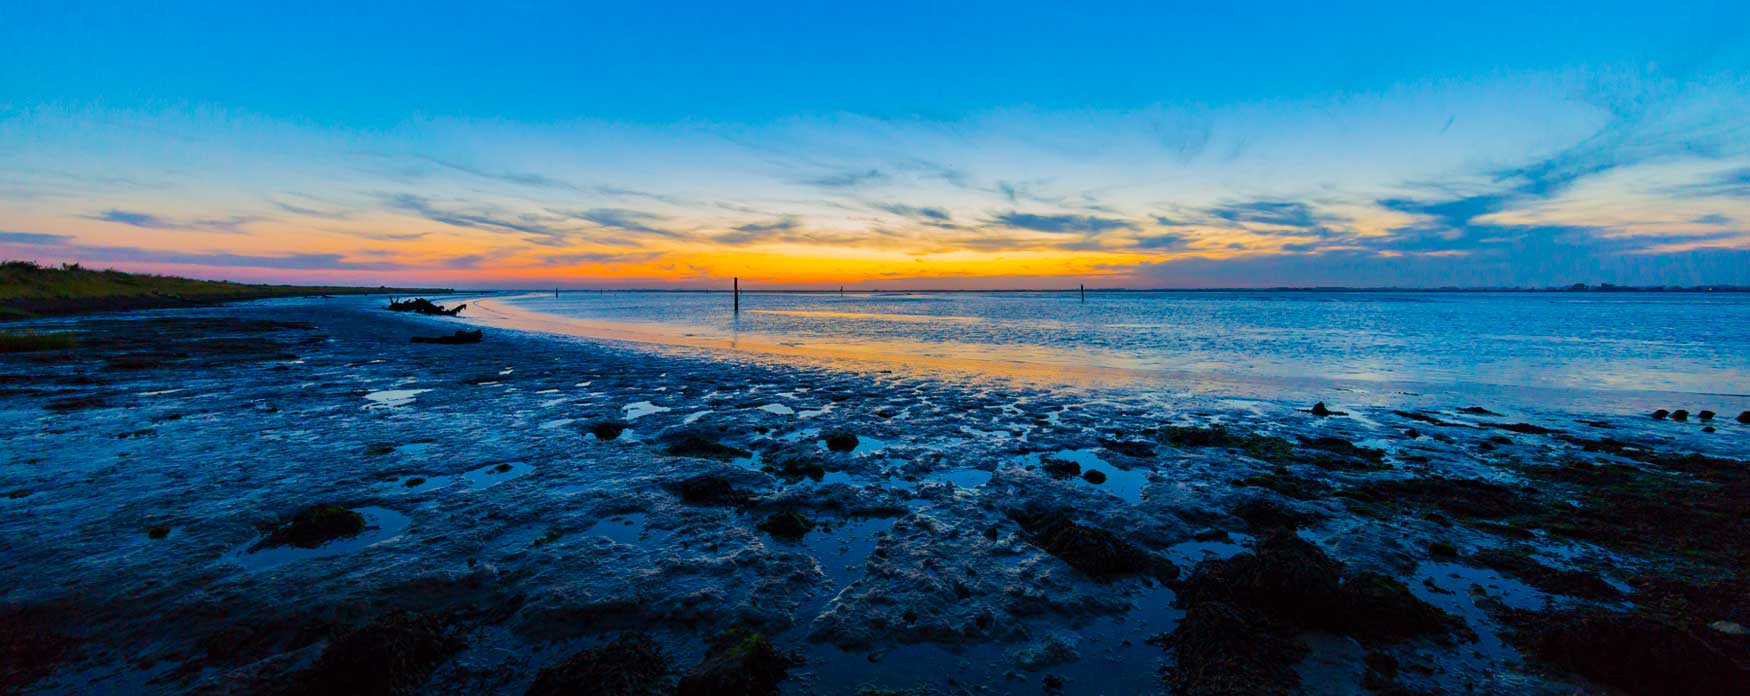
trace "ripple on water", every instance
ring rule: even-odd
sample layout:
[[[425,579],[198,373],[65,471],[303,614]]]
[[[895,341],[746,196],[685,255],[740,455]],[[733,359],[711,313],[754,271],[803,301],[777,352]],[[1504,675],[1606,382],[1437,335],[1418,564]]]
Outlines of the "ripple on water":
[[[365,519],[366,529],[356,536],[334,540],[314,548],[283,546],[250,550],[264,539],[266,535],[259,535],[222,556],[222,561],[238,565],[249,571],[267,570],[298,561],[346,554],[399,538],[410,526],[411,520],[407,515],[385,508],[369,506],[353,509]]]
[[[371,392],[363,396],[367,401],[365,408],[393,408],[408,405],[420,394],[431,391],[431,389],[397,389]]]

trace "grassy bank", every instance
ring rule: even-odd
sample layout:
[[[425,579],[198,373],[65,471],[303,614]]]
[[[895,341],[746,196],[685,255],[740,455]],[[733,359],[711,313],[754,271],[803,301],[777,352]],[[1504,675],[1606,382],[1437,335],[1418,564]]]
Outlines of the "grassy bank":
[[[446,289],[332,286],[261,285],[130,273],[113,270],[91,270],[72,263],[56,267],[39,266],[29,262],[11,261],[0,264],[0,321],[81,313],[210,305],[219,303],[277,297],[379,293],[430,294],[450,292]]]

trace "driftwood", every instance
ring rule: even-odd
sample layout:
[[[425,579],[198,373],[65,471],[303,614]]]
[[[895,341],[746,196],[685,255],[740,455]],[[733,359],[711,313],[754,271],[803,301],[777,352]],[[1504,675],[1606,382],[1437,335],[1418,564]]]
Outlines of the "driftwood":
[[[440,316],[456,316],[468,305],[462,304],[447,309],[424,298],[417,298],[409,300],[396,300],[392,299],[387,307],[390,311],[405,312],[412,312],[420,314]]]

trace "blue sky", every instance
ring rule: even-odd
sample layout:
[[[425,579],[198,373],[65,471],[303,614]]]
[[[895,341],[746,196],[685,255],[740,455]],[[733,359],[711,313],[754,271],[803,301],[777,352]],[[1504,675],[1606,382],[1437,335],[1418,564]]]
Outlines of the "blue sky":
[[[1455,9],[1393,4],[956,3],[774,4],[348,3],[24,3],[0,6],[0,256],[244,279],[444,282],[459,285],[712,285],[735,274],[778,286],[1040,287],[1078,282],[1132,286],[1685,284],[1750,282],[1750,5],[1739,3],[1484,3]]]

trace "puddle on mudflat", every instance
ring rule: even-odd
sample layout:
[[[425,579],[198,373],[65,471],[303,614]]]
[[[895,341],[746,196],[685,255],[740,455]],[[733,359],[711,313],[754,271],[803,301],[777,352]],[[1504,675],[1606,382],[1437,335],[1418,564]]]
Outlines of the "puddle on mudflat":
[[[1129,503],[1137,503],[1143,499],[1143,490],[1149,484],[1148,472],[1140,469],[1126,470],[1115,467],[1099,457],[1094,449],[1079,449],[1029,453],[1016,458],[1017,465],[1024,467],[1031,466],[1038,467],[1046,458],[1073,462],[1079,465],[1083,472],[1098,471],[1106,476],[1106,481],[1095,485],[1080,476],[1073,477],[1076,481],[1115,496]]]
[[[407,405],[413,402],[417,395],[431,391],[431,389],[399,389],[395,390],[382,390],[369,393],[363,397],[369,402],[364,408],[393,408]]]
[[[987,483],[993,476],[992,472],[975,469],[958,469],[949,471],[935,472],[922,476],[920,480],[949,483],[962,488],[977,488]]]
[[[640,401],[628,404],[622,407],[623,419],[629,422],[648,415],[670,411],[670,408],[656,405],[649,401]]]
[[[398,538],[411,525],[411,519],[404,514],[384,508],[367,506],[353,509],[365,519],[366,529],[357,536],[332,541],[315,548],[303,548],[287,546],[249,550],[264,539],[266,535],[260,535],[222,556],[221,561],[236,564],[250,571],[266,570],[297,561],[346,554]]]
[[[1541,612],[1548,602],[1548,595],[1526,584],[1493,571],[1447,562],[1425,562],[1405,581],[1412,594],[1438,608],[1460,617],[1476,632],[1478,637],[1474,645],[1475,653],[1495,659],[1511,659],[1518,653],[1507,645],[1484,608],[1478,605],[1476,592],[1480,592],[1509,608]]]
[[[895,520],[891,518],[855,518],[847,520],[824,519],[820,521],[831,527],[831,532],[811,532],[798,542],[778,542],[800,548],[819,562],[823,571],[833,583],[832,593],[836,594],[864,575],[866,562],[883,534],[892,529]]]
[[[792,415],[796,413],[794,409],[788,406],[781,404],[774,403],[767,404],[757,407],[757,409],[769,413],[779,415]]]
[[[1184,542],[1170,546],[1163,551],[1163,555],[1187,572],[1201,562],[1207,560],[1224,560],[1246,551],[1254,538],[1250,535],[1231,531],[1226,540],[1192,541]]]

